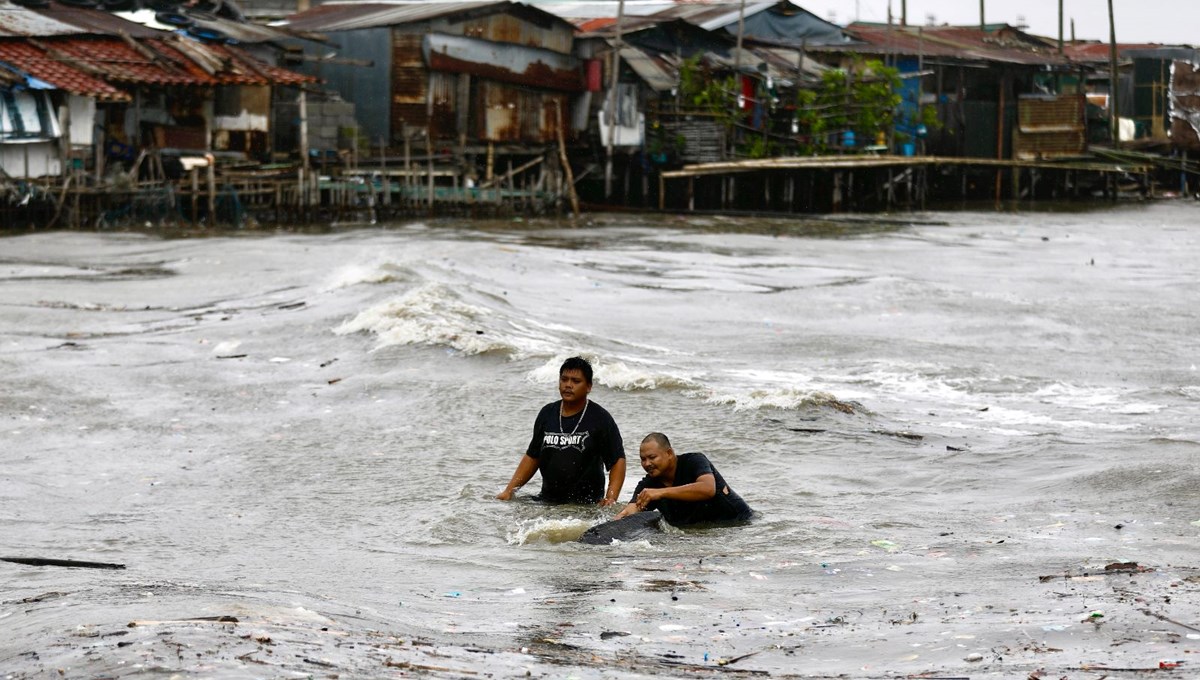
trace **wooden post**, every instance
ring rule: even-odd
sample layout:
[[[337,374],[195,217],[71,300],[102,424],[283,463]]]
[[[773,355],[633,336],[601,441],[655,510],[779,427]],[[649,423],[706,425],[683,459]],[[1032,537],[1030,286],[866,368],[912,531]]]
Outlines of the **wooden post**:
[[[307,112],[307,99],[305,91],[302,88],[298,96],[299,140],[300,164],[302,168],[308,168],[309,148],[308,121]]]
[[[661,212],[665,209],[665,177],[660,173],[659,176],[659,196],[658,207]]]
[[[191,191],[191,219],[193,228],[198,227],[199,223],[198,216],[199,180],[199,169],[193,166],[189,173],[190,177]]]
[[[427,125],[425,138],[426,142],[427,168],[427,193],[428,209],[431,215],[434,211],[435,197],[435,186],[434,163],[432,139],[432,127]]]
[[[215,224],[216,194],[215,167],[215,159],[212,154],[208,154],[208,164],[206,168],[206,174],[208,198],[207,197],[208,217],[207,222],[209,228],[213,228]]]
[[[695,207],[695,176],[689,176],[688,181],[688,211],[694,211]]]
[[[485,176],[485,182],[490,182],[494,176],[494,169],[495,155],[494,144],[493,140],[488,142]]]
[[[1006,96],[1006,87],[1008,79],[1007,73],[1001,76],[998,97],[997,128],[997,160],[1003,160],[1004,144],[1005,118]],[[995,174],[995,202],[998,208],[1001,202],[1002,182],[1002,171],[999,167]]]
[[[833,173],[833,186],[831,199],[832,203],[832,208],[831,212],[838,213],[840,210],[842,201],[841,188],[841,173],[835,170]]]
[[[560,101],[556,98],[554,102],[556,111],[557,125],[556,124],[559,154],[565,175],[567,193],[570,199],[574,218],[578,218],[580,214],[579,200],[574,185],[574,177],[567,154],[564,131],[565,121],[561,108]]]

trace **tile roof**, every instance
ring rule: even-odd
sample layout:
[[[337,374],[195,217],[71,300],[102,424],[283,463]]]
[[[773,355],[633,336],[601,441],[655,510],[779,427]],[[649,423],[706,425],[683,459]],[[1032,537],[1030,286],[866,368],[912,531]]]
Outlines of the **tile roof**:
[[[90,74],[60,59],[56,59],[27,41],[0,40],[0,69],[35,77],[69,93],[93,97],[101,101],[128,101],[132,99],[129,94]]]
[[[111,101],[129,100],[123,86],[152,85],[208,86],[219,85],[295,85],[312,82],[314,78],[262,63],[236,47],[228,44],[207,43],[172,35],[159,38],[136,41],[131,39],[104,37],[63,37],[0,40],[0,66],[7,65],[11,70],[35,77],[65,91]]]

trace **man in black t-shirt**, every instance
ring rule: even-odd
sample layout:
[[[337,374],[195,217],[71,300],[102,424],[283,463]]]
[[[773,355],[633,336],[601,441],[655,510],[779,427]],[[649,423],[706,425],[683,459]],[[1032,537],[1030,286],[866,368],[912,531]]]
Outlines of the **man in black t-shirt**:
[[[687,453],[677,456],[665,434],[654,432],[643,439],[640,449],[641,464],[647,475],[638,485],[630,502],[613,519],[620,519],[640,511],[659,510],[667,522],[675,526],[714,522],[737,522],[749,520],[754,513],[743,499],[729,487],[720,473],[702,453]]]
[[[542,487],[538,499],[558,503],[596,503],[603,507],[615,503],[624,483],[626,464],[621,435],[613,418],[602,406],[588,400],[593,374],[591,365],[581,357],[572,357],[562,364],[559,375],[559,390],[562,401],[553,402],[542,408],[535,420],[533,436],[508,485],[496,498],[509,501],[516,490],[528,482],[536,471],[542,475]],[[607,492],[604,483],[604,469],[609,470]]]

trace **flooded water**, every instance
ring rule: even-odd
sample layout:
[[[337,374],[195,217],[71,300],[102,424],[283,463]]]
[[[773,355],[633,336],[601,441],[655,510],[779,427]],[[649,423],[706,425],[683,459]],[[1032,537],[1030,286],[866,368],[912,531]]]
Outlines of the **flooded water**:
[[[124,571],[0,563],[0,677],[730,677],[1103,677],[1113,669],[1150,669],[1185,678],[1200,668],[1200,226],[1200,205],[1178,202],[1069,213],[934,213],[873,218],[766,220],[671,217],[599,217],[578,228],[551,222],[428,222],[320,234],[164,239],[152,234],[45,233],[0,238],[0,555],[121,563]],[[614,415],[631,462],[623,499],[642,477],[635,458],[642,435],[663,430],[680,451],[703,451],[760,516],[748,527],[668,531],[650,540],[591,547],[572,540],[616,510],[538,504],[536,479],[511,503],[495,501],[525,448],[538,408],[556,398],[556,367],[576,352],[595,360],[594,400]]]

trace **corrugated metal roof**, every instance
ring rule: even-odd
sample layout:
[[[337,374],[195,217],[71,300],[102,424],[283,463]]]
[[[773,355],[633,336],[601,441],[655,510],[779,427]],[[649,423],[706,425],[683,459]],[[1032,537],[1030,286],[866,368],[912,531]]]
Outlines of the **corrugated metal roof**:
[[[862,44],[842,46],[818,46],[811,48],[815,51],[853,52],[859,54],[895,54],[909,56],[923,55],[927,58],[947,58],[960,60],[1037,66],[1052,65],[1066,66],[1072,64],[1071,60],[1039,41],[1028,40],[1016,29],[982,31],[977,27],[942,26],[928,27],[853,24],[846,29],[848,33],[860,40]]]
[[[491,0],[456,2],[396,1],[375,1],[368,2],[330,2],[292,16],[276,24],[298,31],[335,32],[417,23],[443,17],[491,7],[500,9],[517,3]]]
[[[1110,56],[1110,47],[1109,43],[1087,42],[1089,43],[1066,44],[1063,51],[1073,60],[1083,63],[1108,63]],[[1134,44],[1124,43],[1118,43],[1117,48],[1119,57],[1125,57],[1127,52],[1136,51],[1149,51],[1164,48],[1164,45],[1143,43]]]
[[[116,14],[94,9],[78,7],[55,2],[41,8],[29,8],[9,2],[0,2],[0,36],[23,37],[46,37],[76,35],[98,35],[117,36],[123,32],[135,38],[155,36],[154,32],[136,24],[132,24]]]
[[[621,51],[621,59],[653,90],[660,92],[667,92],[678,86],[678,64],[673,59],[648,53],[633,47],[624,47]]]
[[[222,34],[240,43],[254,43],[281,42],[292,37],[289,33],[263,25],[249,22],[237,21],[209,14],[184,12],[183,14],[192,20],[194,25],[204,29],[218,31]],[[177,31],[179,27],[161,23],[156,19],[157,11],[150,9],[140,9],[135,11],[115,12],[115,16],[139,26],[156,31]],[[149,37],[161,37],[161,33],[152,33]]]
[[[0,36],[7,37],[44,37],[64,35],[79,35],[87,32],[76,25],[58,19],[48,13],[9,3],[0,7]]]
[[[796,51],[784,48],[768,48],[742,49],[740,60],[735,59],[736,48],[731,48],[728,56],[715,53],[706,53],[704,58],[707,63],[732,72],[736,63],[743,72],[756,71],[761,63],[767,66],[766,74],[777,81],[796,82],[799,63]],[[622,47],[620,58],[652,89],[659,92],[667,92],[677,87],[679,83],[678,70],[682,60],[675,54],[658,53],[627,45]],[[807,58],[804,62],[802,80],[809,81],[816,79],[829,68]]]

